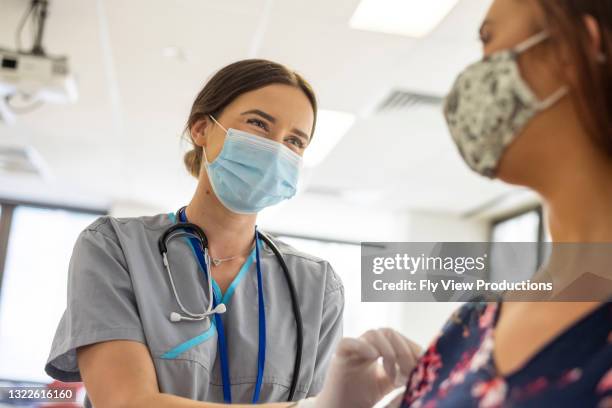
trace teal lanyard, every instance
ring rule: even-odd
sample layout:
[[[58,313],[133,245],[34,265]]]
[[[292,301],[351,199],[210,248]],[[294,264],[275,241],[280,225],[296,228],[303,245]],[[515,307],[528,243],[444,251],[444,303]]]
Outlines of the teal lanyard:
[[[257,273],[259,325],[258,330],[259,334],[258,357],[258,373],[252,400],[254,404],[259,401],[263,377],[265,362],[266,336],[266,327],[263,288],[259,248],[259,236],[256,228],[255,233],[256,267]],[[230,376],[230,371],[228,358],[227,345],[223,322],[220,314],[215,314],[214,317],[218,335],[218,347],[220,359],[224,402],[232,404]],[[193,248],[200,267],[204,274],[206,279],[212,279],[212,275],[209,275],[200,241],[195,238],[189,238],[190,243]],[[179,210],[179,218],[180,222],[187,222],[184,207]],[[212,297],[214,307],[218,306],[219,301],[213,290]]]

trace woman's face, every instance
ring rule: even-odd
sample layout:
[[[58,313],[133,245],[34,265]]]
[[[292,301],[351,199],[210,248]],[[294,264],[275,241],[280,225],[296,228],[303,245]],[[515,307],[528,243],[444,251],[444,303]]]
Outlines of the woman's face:
[[[314,120],[314,112],[309,100],[301,89],[291,86],[280,84],[273,84],[241,95],[225,108],[222,113],[215,118],[225,129],[231,128],[243,131],[281,143],[299,155],[302,156],[309,143]],[[192,130],[194,142],[204,148],[209,162],[213,162],[222,149],[225,139],[225,131],[213,121],[209,119],[195,124]]]
[[[566,109],[567,97],[559,103],[535,116],[521,133],[510,145],[505,152],[499,165],[497,176],[506,182],[533,186],[539,171],[547,172],[546,160],[552,159],[550,151],[555,144],[554,137],[555,127],[559,125],[559,109]],[[495,52],[515,47],[524,40],[546,29],[544,14],[536,0],[495,0],[480,28],[480,38],[483,45],[483,54],[488,55]],[[559,74],[559,66],[551,42],[555,38],[551,38],[531,48],[520,55],[519,62],[521,75],[539,99],[544,100],[565,85]]]

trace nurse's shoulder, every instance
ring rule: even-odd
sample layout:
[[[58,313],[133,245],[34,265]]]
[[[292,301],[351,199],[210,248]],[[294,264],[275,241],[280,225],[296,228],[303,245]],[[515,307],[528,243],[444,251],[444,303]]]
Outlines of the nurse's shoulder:
[[[296,282],[296,286],[306,288],[310,286],[300,286],[300,284],[305,285],[314,283],[319,285],[324,284],[324,290],[325,294],[336,291],[343,291],[343,285],[341,280],[328,261],[319,257],[301,251],[278,238],[267,234],[278,248],[283,256],[292,275]],[[274,256],[272,250],[263,242],[263,250],[270,256]]]
[[[102,239],[109,240],[121,246],[128,246],[134,242],[155,244],[158,236],[173,223],[166,214],[156,214],[158,215],[131,217],[116,217],[108,215],[101,216],[94,221],[81,232],[79,239],[86,237],[95,239],[95,237]]]
[[[146,344],[146,339],[134,285],[134,278],[137,273],[144,274],[144,268],[131,268],[133,265],[146,265],[135,262],[136,258],[143,258],[141,249],[150,246],[149,240],[142,240],[143,236],[154,238],[159,233],[154,233],[164,222],[162,216],[127,218],[119,218],[108,216],[102,216],[83,229],[76,242],[69,262],[67,296],[67,307],[58,326],[45,369],[50,376],[61,381],[82,381],[79,364],[77,366],[77,348],[114,340],[125,340]]]
[[[167,214],[162,214],[132,217],[117,217],[109,215],[104,215],[99,217],[88,226],[84,230],[97,231],[104,233],[111,233],[112,231],[135,230],[141,229],[153,231],[160,231],[166,228],[172,224],[172,222]]]

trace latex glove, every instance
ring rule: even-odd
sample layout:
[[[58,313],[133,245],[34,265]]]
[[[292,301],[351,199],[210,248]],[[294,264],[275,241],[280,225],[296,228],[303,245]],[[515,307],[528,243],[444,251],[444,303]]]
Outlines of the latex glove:
[[[358,338],[345,338],[341,340],[332,359],[322,392],[316,397],[316,408],[370,408],[383,397],[394,389],[405,384],[421,353],[421,348],[416,344],[392,329],[369,330]],[[378,359],[382,357],[382,365]]]

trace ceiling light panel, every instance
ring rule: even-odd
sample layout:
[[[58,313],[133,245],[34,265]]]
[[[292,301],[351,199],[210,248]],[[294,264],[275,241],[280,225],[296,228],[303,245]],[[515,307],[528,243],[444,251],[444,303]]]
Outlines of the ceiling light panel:
[[[361,0],[350,21],[350,28],[419,38],[428,35],[446,16],[458,2],[458,0],[430,0],[426,1],[418,0]]]

